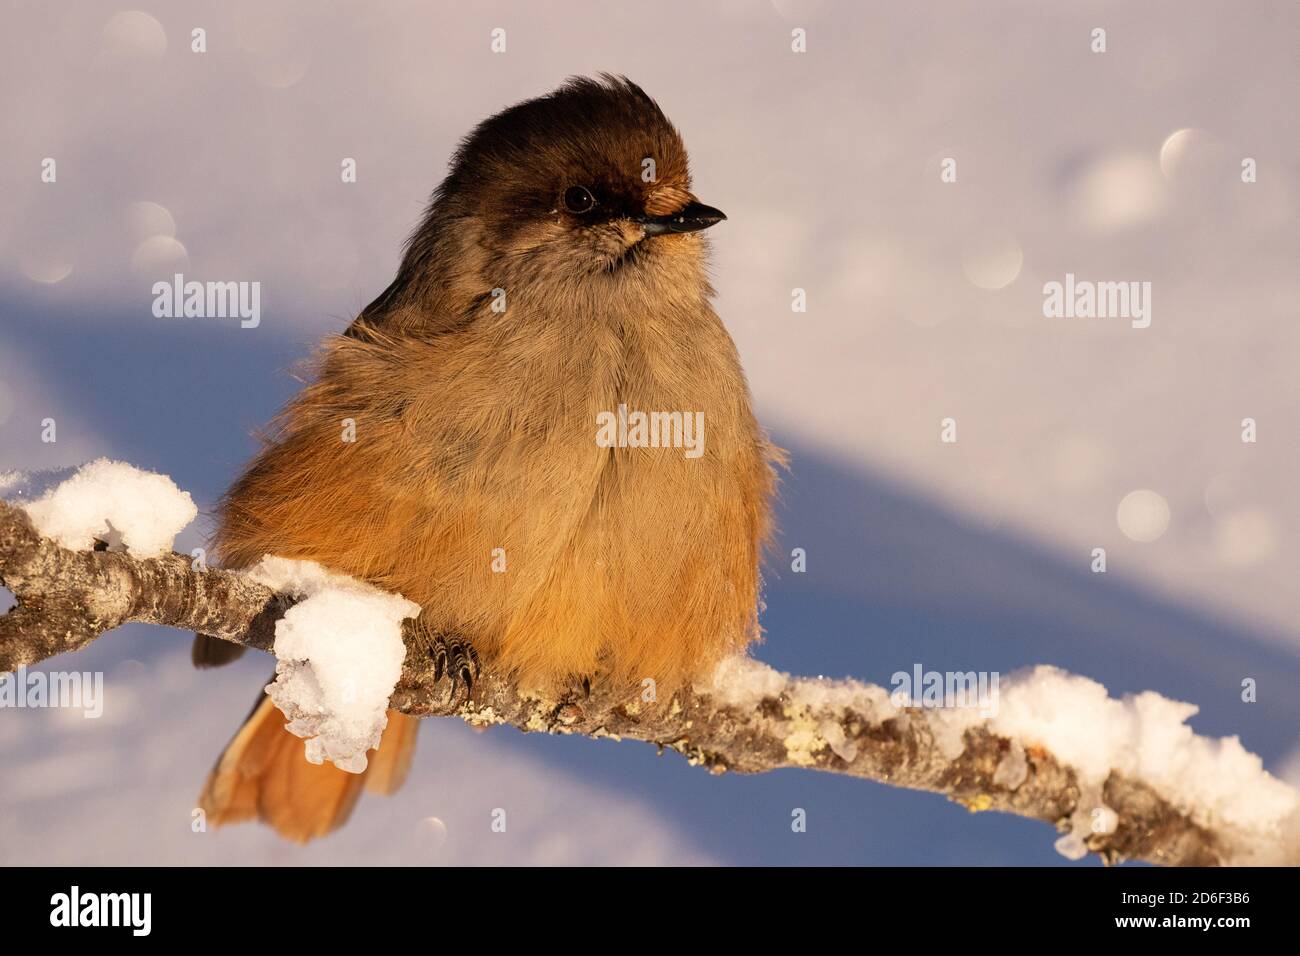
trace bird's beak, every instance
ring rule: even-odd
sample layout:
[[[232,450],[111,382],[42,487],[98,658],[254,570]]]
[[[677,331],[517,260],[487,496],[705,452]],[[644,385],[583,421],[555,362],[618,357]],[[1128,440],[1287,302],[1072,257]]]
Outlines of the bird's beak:
[[[633,219],[642,226],[647,236],[694,232],[706,229],[727,218],[723,212],[715,208],[693,201],[678,211],[668,215],[656,216],[644,215]]]

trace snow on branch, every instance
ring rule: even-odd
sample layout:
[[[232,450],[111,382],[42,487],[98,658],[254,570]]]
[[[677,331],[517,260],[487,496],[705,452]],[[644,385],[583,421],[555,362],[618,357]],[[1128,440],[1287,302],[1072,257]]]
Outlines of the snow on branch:
[[[1194,735],[1185,722],[1197,708],[1149,692],[1116,701],[1094,681],[1044,666],[1004,679],[997,711],[914,706],[869,683],[790,677],[749,659],[725,661],[707,685],[688,688],[666,701],[647,701],[601,683],[554,698],[522,690],[497,673],[483,672],[469,697],[452,700],[426,653],[410,653],[414,604],[310,565],[270,559],[248,574],[196,567],[190,558],[166,551],[172,538],[194,515],[188,495],[128,466],[99,462],[79,493],[66,485],[22,505],[0,502],[0,580],[18,602],[0,621],[0,672],[9,672],[85,646],[108,630],[133,621],[191,630],[277,654],[279,678],[268,690],[307,744],[307,757],[359,770],[385,705],[415,716],[457,716],[475,725],[507,724],[528,731],[640,740],[677,752],[714,773],[805,768],[938,793],[974,811],[996,810],[1052,823],[1061,834],[1056,849],[1074,859],[1094,852],[1109,862],[1135,858],[1168,865],[1296,864],[1297,794],[1275,778],[1234,738],[1215,740]],[[321,624],[342,620],[360,655],[310,645]],[[143,515],[124,483],[160,499]],[[86,550],[115,536],[118,544],[106,550]]]

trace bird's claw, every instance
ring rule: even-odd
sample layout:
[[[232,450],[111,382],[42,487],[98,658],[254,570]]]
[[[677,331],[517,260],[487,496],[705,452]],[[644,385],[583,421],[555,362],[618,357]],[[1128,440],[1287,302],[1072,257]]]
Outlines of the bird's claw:
[[[429,654],[434,663],[434,683],[440,681],[445,673],[450,679],[450,693],[447,701],[454,704],[461,684],[463,683],[466,703],[470,699],[474,681],[481,673],[481,663],[478,653],[469,642],[459,638],[439,635],[433,639]]]

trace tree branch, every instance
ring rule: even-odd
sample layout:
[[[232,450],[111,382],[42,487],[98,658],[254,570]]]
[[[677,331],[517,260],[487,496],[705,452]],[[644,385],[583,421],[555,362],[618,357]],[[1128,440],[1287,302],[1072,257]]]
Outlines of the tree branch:
[[[589,693],[555,698],[524,692],[499,675],[483,673],[469,700],[447,701],[445,687],[435,684],[433,664],[422,654],[409,654],[389,706],[414,716],[457,716],[475,725],[508,724],[522,730],[641,740],[682,753],[690,762],[715,772],[757,773],[787,767],[821,770],[944,795],[974,810],[998,810],[1055,824],[1109,862],[1132,858],[1170,865],[1217,865],[1241,861],[1254,851],[1229,829],[1198,823],[1147,784],[1112,771],[1099,791],[1081,785],[1077,772],[1041,748],[1001,737],[978,725],[965,730],[963,748],[955,757],[931,711],[888,705],[886,691],[870,685],[789,677],[768,670],[759,692],[739,699],[725,687],[687,688],[666,702],[647,703],[599,683]],[[23,509],[0,501],[0,581],[14,593],[18,604],[0,620],[0,673],[83,648],[105,631],[133,621],[200,632],[265,651],[273,650],[275,623],[293,603],[235,571],[192,569],[190,559],[177,553],[144,561],[119,552],[73,552],[39,536]],[[1093,832],[1086,825],[1094,806],[1114,809],[1119,821],[1111,832]]]

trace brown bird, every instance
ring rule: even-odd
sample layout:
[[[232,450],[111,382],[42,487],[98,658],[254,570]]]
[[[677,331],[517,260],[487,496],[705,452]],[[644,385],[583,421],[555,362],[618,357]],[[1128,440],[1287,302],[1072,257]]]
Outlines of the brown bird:
[[[659,700],[758,637],[760,562],[780,455],[757,425],[735,346],[711,306],[703,231],[726,217],[693,196],[683,140],[655,102],[627,78],[574,79],[548,95],[518,104],[482,122],[462,143],[406,251],[395,281],[345,331],[324,343],[311,383],[281,412],[266,446],[228,492],[220,511],[214,548],[225,567],[248,567],[268,554],[315,561],[419,603],[418,634],[455,683],[470,684],[477,661],[528,686],[555,689],[595,673],[639,690],[653,679]],[[305,761],[303,742],[286,731],[282,715],[264,697],[222,755],[200,799],[213,825],[258,817],[298,842],[328,833],[345,821],[363,785],[389,793],[401,783],[412,758],[417,721],[394,712],[363,776]],[[193,659],[201,667],[233,660],[239,646],[198,636]],[[658,447],[647,447],[634,422],[637,412],[661,412]],[[680,447],[702,412],[701,454]],[[619,441],[599,441],[600,425],[621,416],[630,426],[608,429]]]

